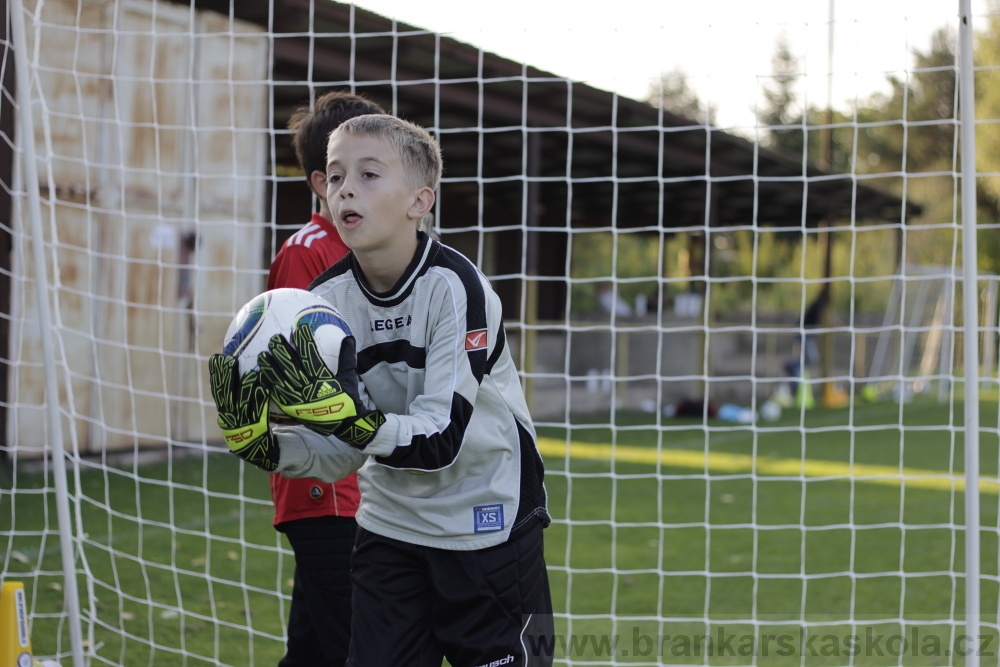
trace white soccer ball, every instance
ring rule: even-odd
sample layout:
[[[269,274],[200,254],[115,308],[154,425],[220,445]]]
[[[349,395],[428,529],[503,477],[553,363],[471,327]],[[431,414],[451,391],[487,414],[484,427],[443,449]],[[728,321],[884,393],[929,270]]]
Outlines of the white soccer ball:
[[[781,416],[782,409],[778,403],[772,400],[768,400],[763,403],[760,408],[760,415],[763,420],[768,421],[777,421]]]
[[[307,290],[292,288],[277,288],[256,296],[241,308],[231,322],[225,336],[223,353],[237,358],[241,375],[258,367],[258,354],[267,350],[269,340],[276,334],[281,334],[291,342],[294,329],[301,323],[308,324],[312,330],[323,361],[335,375],[338,371],[342,344],[345,338],[351,335],[350,328],[336,309],[327,301]]]

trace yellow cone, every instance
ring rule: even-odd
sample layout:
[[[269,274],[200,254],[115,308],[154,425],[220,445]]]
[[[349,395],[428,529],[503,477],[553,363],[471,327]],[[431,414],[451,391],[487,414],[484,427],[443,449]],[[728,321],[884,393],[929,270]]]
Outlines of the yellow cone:
[[[4,582],[0,591],[0,667],[31,667],[33,663],[28,625],[26,600],[23,582]]]
[[[811,383],[809,381],[809,372],[803,371],[799,380],[797,388],[795,406],[809,410],[814,408],[816,403]]]

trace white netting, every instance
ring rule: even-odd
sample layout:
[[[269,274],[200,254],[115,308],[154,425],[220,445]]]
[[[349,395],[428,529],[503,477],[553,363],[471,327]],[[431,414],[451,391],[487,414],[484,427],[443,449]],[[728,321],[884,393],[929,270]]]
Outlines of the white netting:
[[[633,99],[441,33],[328,1],[26,0],[26,45],[5,32],[0,107],[0,236],[7,251],[0,260],[5,440],[0,447],[0,576],[26,583],[35,653],[71,664],[74,651],[60,544],[71,543],[83,652],[91,665],[275,665],[282,655],[294,560],[274,528],[267,477],[224,452],[207,383],[207,365],[236,309],[261,290],[273,250],[307,219],[312,207],[285,130],[291,110],[327,89],[350,88],[433,131],[442,143],[446,170],[434,216],[439,236],[482,266],[504,301],[508,330],[540,437],[554,522],[545,535],[557,626],[556,664],[781,664],[955,663],[965,640],[964,395],[957,8],[946,2],[930,20],[951,31],[935,42],[909,35],[903,69],[867,71],[864,44],[914,19],[907,2],[885,15],[847,9],[834,17],[859,54],[837,77],[837,91],[877,74],[885,85],[825,109],[810,91],[827,78],[823,24],[757,19],[750,33],[810,47],[756,73],[752,120],[734,120],[715,98],[730,71],[677,68],[651,84],[648,99]],[[981,390],[982,632],[996,655],[998,599],[997,542],[997,226],[993,132],[1000,106],[992,103],[1000,29],[991,15],[976,13],[980,136],[980,322]],[[51,405],[57,404],[69,478],[67,525],[58,523],[57,471],[43,455],[53,433]],[[714,38],[745,19],[718,12],[685,23],[709,51],[742,56]],[[44,356],[32,243],[43,243],[53,350]],[[581,4],[543,33],[555,44],[568,36]],[[593,43],[617,70],[632,67],[626,55]],[[15,55],[26,63],[28,86],[15,85]],[[28,148],[18,133],[29,112],[35,140]],[[25,182],[25,161],[33,158],[39,182]],[[54,364],[58,386],[46,386],[45,363]],[[809,308],[826,292],[826,309]]]

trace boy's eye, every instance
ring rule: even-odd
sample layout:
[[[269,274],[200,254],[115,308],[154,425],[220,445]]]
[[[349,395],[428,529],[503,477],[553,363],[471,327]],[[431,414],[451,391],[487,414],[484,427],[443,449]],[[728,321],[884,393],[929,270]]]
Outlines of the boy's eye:
[[[335,183],[339,182],[342,178],[340,174],[330,174],[327,178],[328,183]]]
[[[376,177],[378,175],[374,172],[370,171],[366,171],[362,174],[364,178],[368,179],[372,179]]]

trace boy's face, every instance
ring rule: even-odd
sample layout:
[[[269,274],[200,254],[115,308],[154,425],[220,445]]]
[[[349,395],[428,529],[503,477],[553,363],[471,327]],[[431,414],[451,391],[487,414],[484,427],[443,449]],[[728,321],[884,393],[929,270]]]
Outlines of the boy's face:
[[[398,153],[388,141],[377,137],[339,134],[328,145],[327,183],[326,196],[334,223],[346,245],[356,252],[391,248],[402,240],[412,242],[416,220],[411,216],[418,193],[422,189],[411,184]]]

